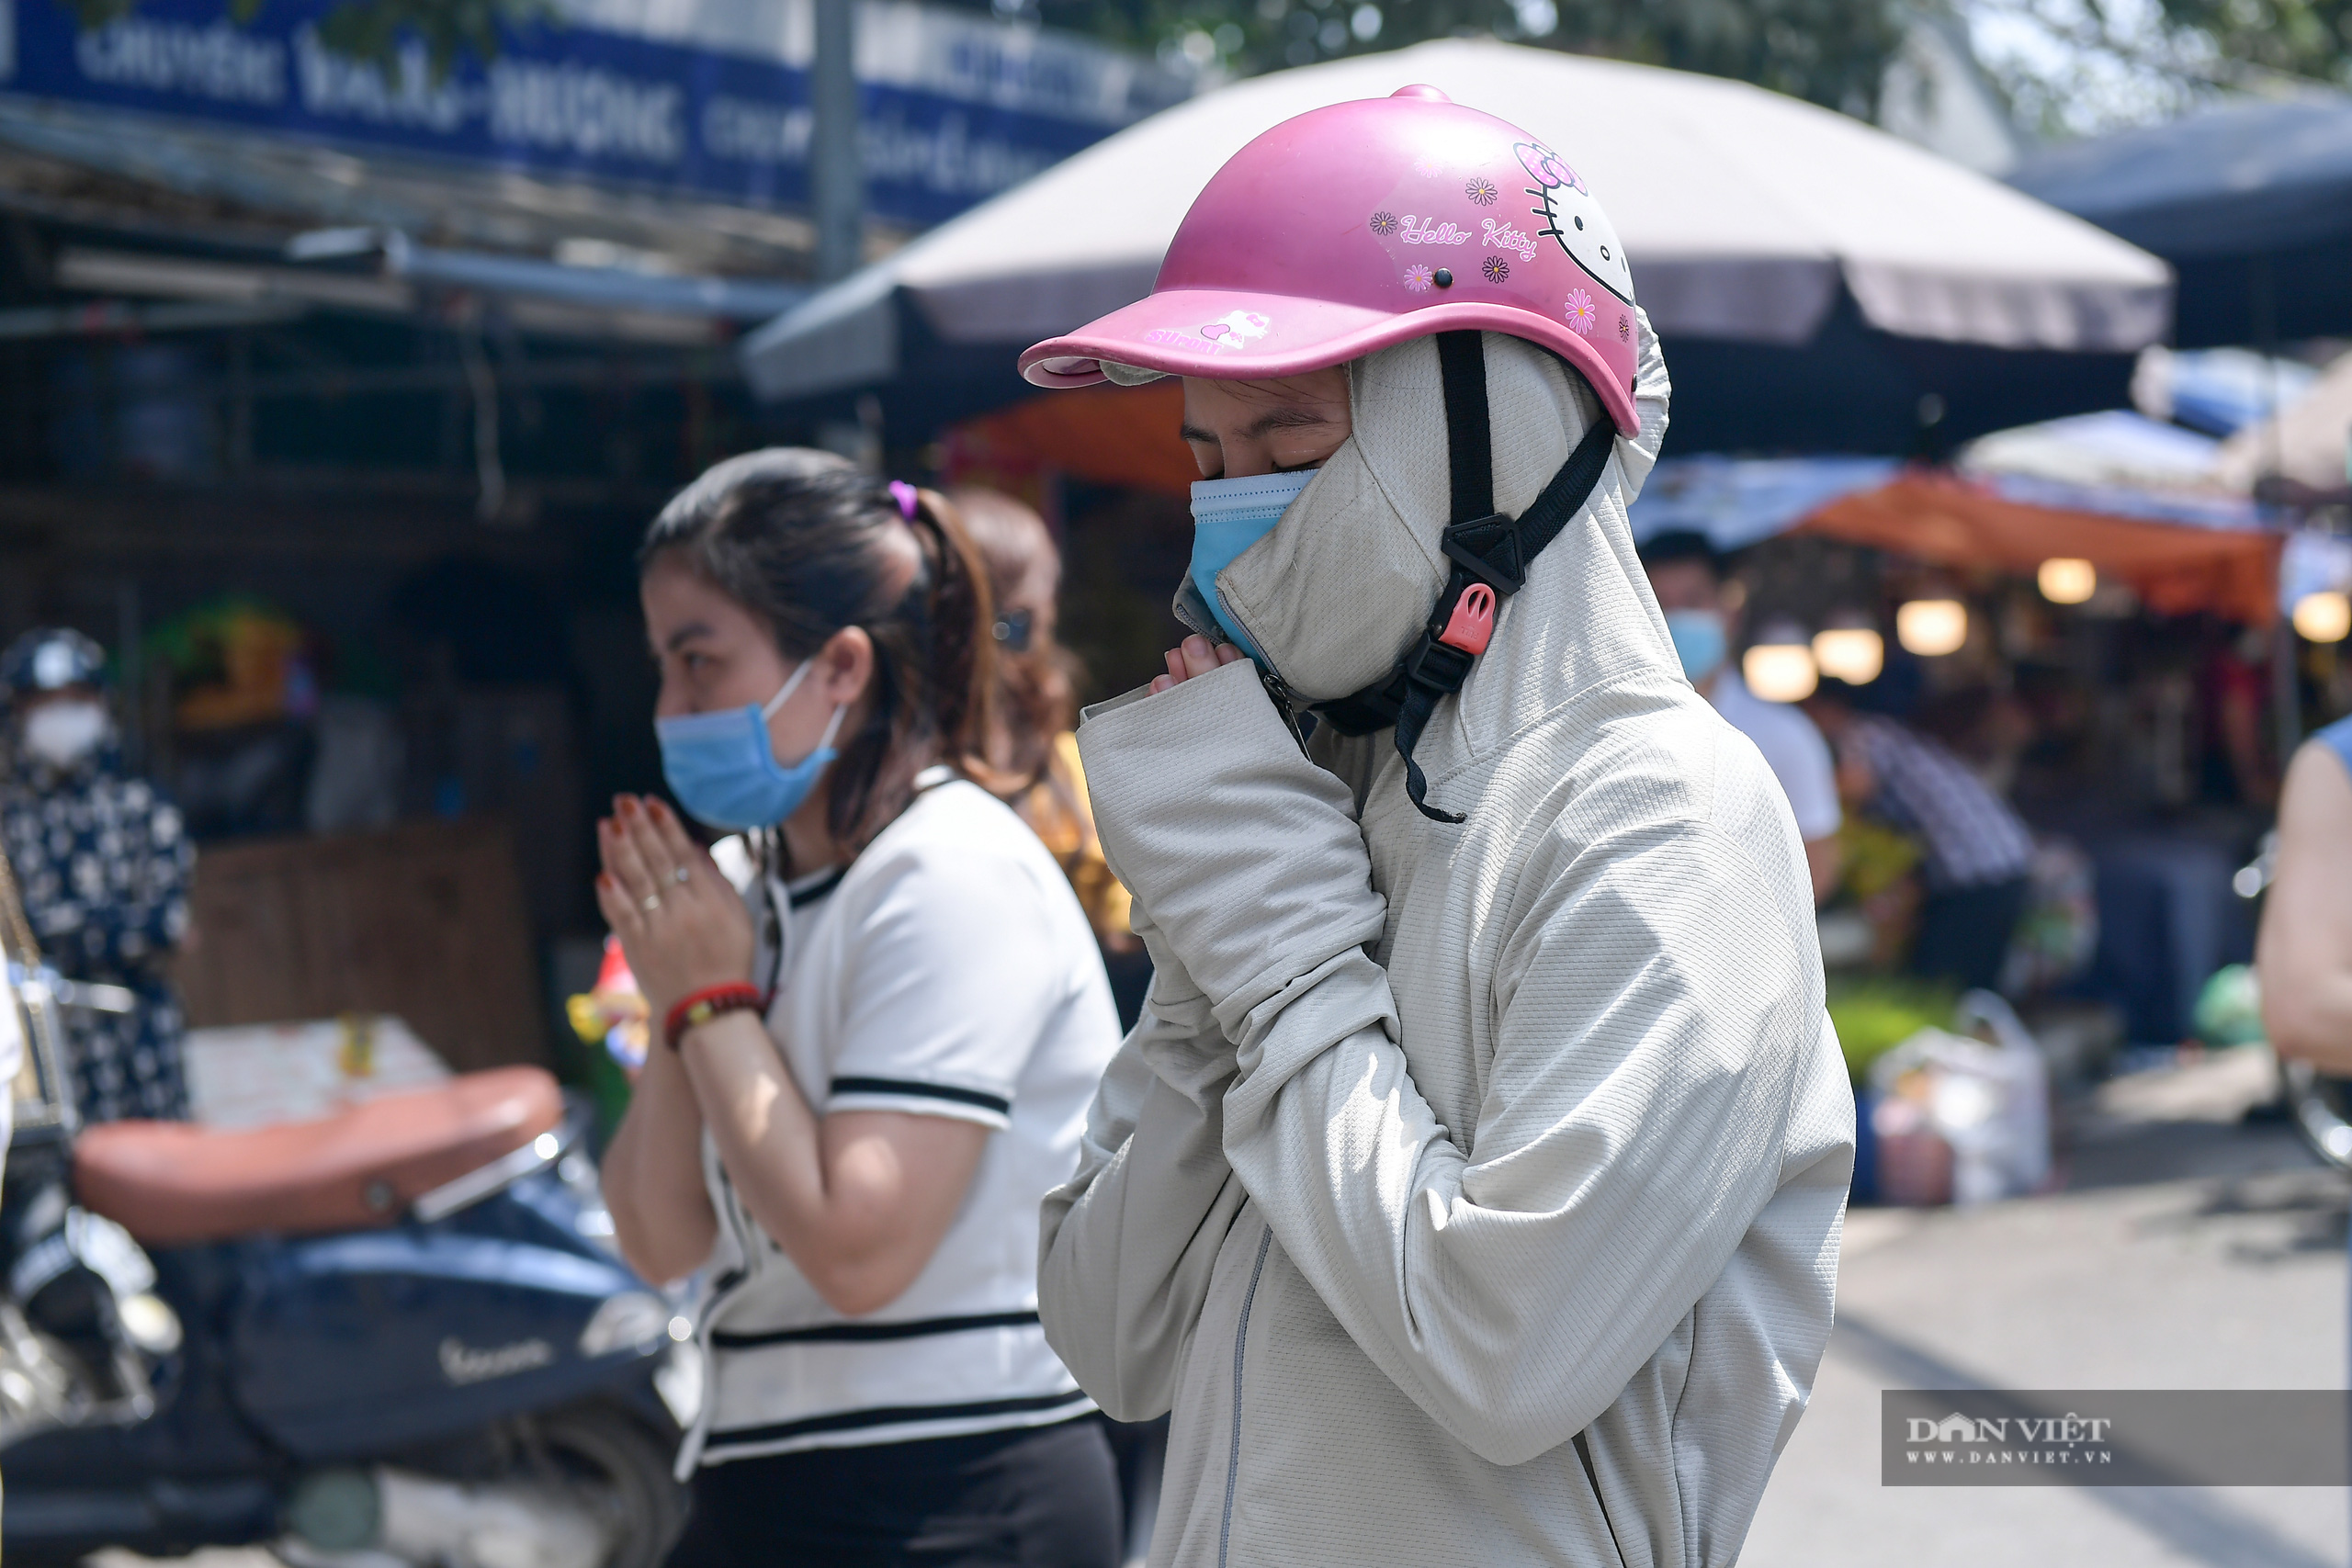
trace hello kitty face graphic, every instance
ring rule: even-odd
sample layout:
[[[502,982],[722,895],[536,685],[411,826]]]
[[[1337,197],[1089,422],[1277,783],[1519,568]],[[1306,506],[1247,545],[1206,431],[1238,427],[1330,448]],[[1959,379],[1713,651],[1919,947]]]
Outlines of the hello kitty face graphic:
[[[1227,346],[1240,346],[1250,341],[1264,336],[1271,328],[1271,320],[1263,314],[1237,309],[1216,321],[1206,324],[1197,330],[1202,337]]]
[[[1514,146],[1521,165],[1535,183],[1527,190],[1539,203],[1532,210],[1547,225],[1538,232],[1551,235],[1585,272],[1625,304],[1633,304],[1633,283],[1618,235],[1578,175],[1565,161],[1543,144],[1521,142]]]

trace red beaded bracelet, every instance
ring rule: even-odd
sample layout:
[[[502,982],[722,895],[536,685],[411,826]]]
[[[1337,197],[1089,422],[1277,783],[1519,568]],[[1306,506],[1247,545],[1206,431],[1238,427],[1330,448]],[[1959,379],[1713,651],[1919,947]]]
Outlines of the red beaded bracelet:
[[[670,1009],[664,1021],[664,1041],[671,1051],[676,1052],[686,1031],[698,1026],[721,1014],[740,1010],[761,1010],[763,1000],[760,991],[749,983],[736,982],[705,987],[688,994]]]

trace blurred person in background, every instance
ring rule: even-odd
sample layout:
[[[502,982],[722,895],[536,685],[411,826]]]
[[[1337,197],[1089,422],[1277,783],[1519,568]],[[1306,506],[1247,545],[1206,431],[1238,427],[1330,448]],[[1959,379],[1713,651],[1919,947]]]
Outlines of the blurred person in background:
[[[605,1185],[624,1256],[650,1280],[703,1276],[697,1319],[710,1390],[682,1456],[695,1470],[693,1514],[673,1564],[959,1564],[1108,1568],[1118,1561],[1119,1506],[1110,1446],[1091,1404],[1044,1340],[1035,1286],[1039,1200],[1074,1167],[1085,1109],[1119,1034],[1097,950],[1070,886],[1034,832],[965,773],[985,739],[993,620],[984,571],[943,498],[776,450],[730,459],[689,486],[654,521],[641,556],[641,600],[662,681],[655,716],[666,781],[684,810],[713,829],[747,833],[757,871],[741,895],[662,802],[624,795],[600,828],[599,901],[649,1004],[649,1059],[605,1158]]]
[[[1920,703],[1911,716],[1912,727],[1921,735],[1939,743],[1964,764],[1996,795],[2006,799],[2014,796],[2021,761],[2037,738],[2030,708],[2014,694],[1981,683],[1944,693]]]
[[[186,1120],[190,1109],[182,1055],[183,1017],[169,978],[169,962],[188,935],[188,892],[194,859],[179,811],[152,783],[124,772],[101,648],[77,631],[46,628],[27,633],[0,656],[0,689],[7,701],[7,775],[0,786],[0,827],[32,932],[51,963],[68,979],[127,987],[137,999],[129,1013],[66,1010],[66,1036],[80,1116],[87,1124],[128,1119]]]
[[[1758,747],[1790,804],[1804,847],[1815,903],[1824,902],[1838,885],[1841,855],[1838,833],[1843,818],[1829,748],[1813,721],[1798,706],[1759,699],[1750,693],[1731,658],[1733,615],[1726,604],[1721,557],[1705,536],[1690,530],[1658,534],[1639,548],[1639,557],[1686,676],[1715,710]]]
[[[993,630],[997,675],[981,782],[1015,809],[1047,846],[1069,876],[1100,943],[1123,1023],[1133,1023],[1150,979],[1150,962],[1130,927],[1130,899],[1102,858],[1076,741],[1078,660],[1057,638],[1062,560],[1051,533],[1036,511],[1008,495],[979,488],[959,488],[948,496],[987,567],[996,610]]]
[[[1848,802],[1917,837],[1922,850],[1925,887],[1910,963],[1913,973],[1970,987],[1996,987],[2028,896],[2034,848],[2030,831],[2006,801],[1946,746],[1889,717],[1858,711],[1846,683],[1826,678],[1803,706],[1837,751],[1839,790]]]
[[[1078,661],[1056,638],[1062,558],[1044,521],[1032,508],[1001,492],[965,487],[948,493],[986,568],[994,602],[995,690],[984,758],[991,775],[987,782],[1042,839],[1066,871],[1107,954],[1140,953],[1141,944],[1129,928],[1129,897],[1103,861],[1090,807],[1076,740]]]
[[[2280,801],[2274,877],[2265,897],[2256,954],[2263,1018],[2272,1047],[2282,1056],[2306,1060],[2325,1075],[2352,1077],[2352,879],[2346,875],[2352,863],[2352,718],[2317,730],[2295,753],[2287,773]]]

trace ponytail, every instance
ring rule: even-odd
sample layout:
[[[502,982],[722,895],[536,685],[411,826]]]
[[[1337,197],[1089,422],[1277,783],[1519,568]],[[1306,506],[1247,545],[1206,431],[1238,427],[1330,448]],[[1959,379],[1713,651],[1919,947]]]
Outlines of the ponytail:
[[[673,499],[651,525],[639,555],[640,570],[659,555],[677,551],[693,570],[765,623],[786,659],[805,660],[847,626],[865,629],[876,653],[866,716],[854,734],[842,736],[828,783],[828,826],[834,838],[860,848],[905,808],[919,773],[942,761],[969,773],[989,721],[993,608],[986,576],[952,506],[936,492],[879,482],[826,454],[775,447],[717,465]]]
[[[981,752],[991,718],[994,684],[994,599],[985,567],[955,507],[940,492],[908,488],[912,505],[900,502],[911,526],[929,535],[926,550],[930,592],[926,617],[932,628],[927,687],[944,759],[967,769]]]

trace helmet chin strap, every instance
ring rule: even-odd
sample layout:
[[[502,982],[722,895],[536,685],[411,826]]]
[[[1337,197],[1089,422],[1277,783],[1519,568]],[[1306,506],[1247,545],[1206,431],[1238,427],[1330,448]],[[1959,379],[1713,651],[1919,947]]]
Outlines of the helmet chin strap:
[[[1532,505],[1516,520],[1494,510],[1492,440],[1482,333],[1474,330],[1437,333],[1448,429],[1452,518],[1442,537],[1442,551],[1453,564],[1448,582],[1421,634],[1384,679],[1348,696],[1316,705],[1315,711],[1342,735],[1359,736],[1394,726],[1396,745],[1406,764],[1408,796],[1425,818],[1455,825],[1466,818],[1428,804],[1426,775],[1414,757],[1414,749],[1442,697],[1459,693],[1489,641],[1501,602],[1523,586],[1529,564],[1582,508],[1605,469],[1616,433],[1605,412],[1596,420]]]

